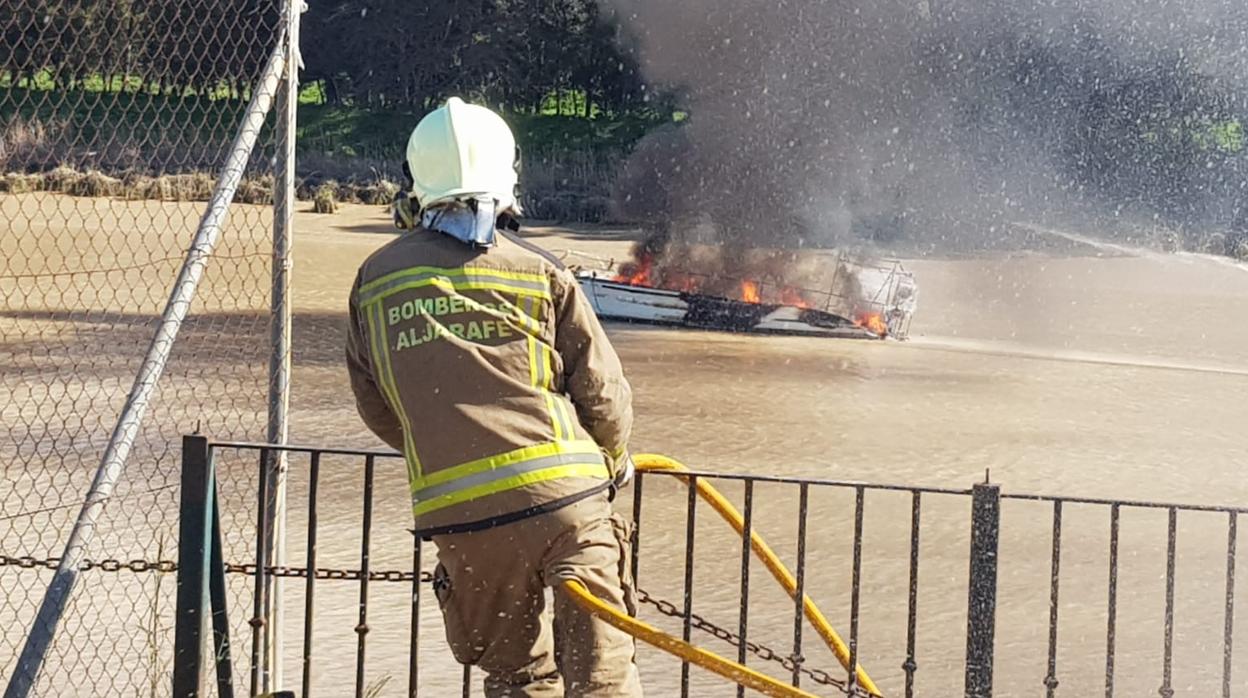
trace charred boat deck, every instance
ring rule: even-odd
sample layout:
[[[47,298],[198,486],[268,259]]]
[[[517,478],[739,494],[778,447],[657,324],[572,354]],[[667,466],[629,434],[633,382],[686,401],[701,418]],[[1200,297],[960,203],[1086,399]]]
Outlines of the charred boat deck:
[[[735,332],[818,336],[860,339],[881,339],[884,335],[836,314],[812,308],[751,302],[695,293],[668,290],[630,284],[599,277],[594,273],[584,273],[578,278],[599,318],[650,324]]]
[[[737,299],[701,290],[707,286],[695,284],[684,290],[655,287],[646,282],[646,275],[630,278],[607,271],[581,270],[576,276],[600,319],[733,332],[813,336],[856,339],[906,339],[918,298],[913,276],[897,261],[869,264],[840,255],[836,274],[852,275],[852,285],[832,281],[831,290],[821,291],[784,287],[769,290],[757,281],[740,281],[742,292]],[[834,290],[848,286],[856,291],[851,294]]]

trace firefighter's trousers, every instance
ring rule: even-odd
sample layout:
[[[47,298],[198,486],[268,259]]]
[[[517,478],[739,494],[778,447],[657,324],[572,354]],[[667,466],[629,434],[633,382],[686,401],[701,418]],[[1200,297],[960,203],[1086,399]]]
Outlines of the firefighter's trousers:
[[[597,597],[629,613],[636,614],[635,590],[632,582],[627,522],[613,512],[605,492],[555,511],[483,531],[433,537],[439,560],[434,585],[443,614],[449,644],[457,661],[484,669],[486,698],[608,697],[633,698],[642,696],[632,637],[583,612],[561,589],[561,580],[578,579]],[[546,607],[546,588],[554,588],[553,623]]]

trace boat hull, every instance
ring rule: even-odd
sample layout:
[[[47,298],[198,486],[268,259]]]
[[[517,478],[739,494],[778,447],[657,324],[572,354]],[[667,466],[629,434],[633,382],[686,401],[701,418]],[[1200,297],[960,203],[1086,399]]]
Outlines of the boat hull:
[[[603,319],[734,332],[798,335],[864,339],[881,339],[878,335],[834,314],[791,306],[755,303],[704,295],[619,283],[588,272],[578,276],[581,286],[598,316]]]

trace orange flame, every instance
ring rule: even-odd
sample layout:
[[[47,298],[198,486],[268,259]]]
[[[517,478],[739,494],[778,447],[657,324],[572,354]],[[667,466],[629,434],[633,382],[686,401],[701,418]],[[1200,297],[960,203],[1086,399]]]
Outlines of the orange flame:
[[[759,286],[756,282],[748,281],[743,281],[741,285],[741,300],[747,303],[754,304],[760,304],[762,301]]]
[[[855,324],[863,328],[868,330],[881,337],[887,336],[889,332],[887,324],[884,319],[882,313],[876,312],[859,312],[854,320]]]
[[[623,264],[614,281],[637,286],[651,286],[654,261],[651,256],[642,256],[636,261]]]
[[[808,309],[812,307],[799,290],[791,287],[783,287],[780,291],[780,300],[782,304],[804,309]]]
[[[725,285],[710,279],[710,289],[706,288],[707,278],[667,268],[657,270],[654,255],[642,253],[633,261],[622,264],[613,279],[617,283],[654,288],[660,288],[687,293],[708,293],[719,295],[725,292]],[[774,290],[769,289],[767,302],[807,309],[814,307],[800,290],[794,287],[784,286]],[[740,282],[735,299],[750,304],[764,304],[762,284],[757,281],[745,280]]]

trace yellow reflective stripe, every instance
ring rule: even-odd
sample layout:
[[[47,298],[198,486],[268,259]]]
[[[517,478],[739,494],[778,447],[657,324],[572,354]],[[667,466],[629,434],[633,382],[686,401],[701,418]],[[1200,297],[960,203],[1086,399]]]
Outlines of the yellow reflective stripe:
[[[532,298],[519,298],[519,315],[531,323],[532,331],[528,333],[527,341],[531,386],[540,389],[538,348],[538,322],[534,317],[535,313],[533,309],[535,302]]]
[[[609,474],[605,465],[601,462],[562,465],[526,473],[461,490],[429,500],[420,502],[413,506],[413,516],[421,516],[444,508],[529,485],[567,477],[608,478]]]
[[[368,311],[369,331],[375,366],[382,388],[398,417],[404,434],[404,453],[410,479],[420,478],[421,474],[421,466],[416,453],[411,425],[399,396],[393,375],[389,353],[388,338],[384,331],[384,310],[378,305]]]
[[[546,470],[557,466],[574,465],[588,463],[603,463],[601,456],[597,454],[571,453],[532,458],[493,469],[479,472],[436,485],[427,486],[412,492],[413,505],[451,495],[478,486],[501,481],[524,474]]]
[[[568,407],[569,401],[561,396],[557,400],[557,405],[561,416],[567,429],[569,438],[576,436],[573,419]]]
[[[406,413],[406,409],[400,397],[395,378],[391,359],[388,339],[383,330],[383,340],[382,344],[385,372],[392,393],[397,404],[397,410],[403,426],[405,439],[405,446],[409,469],[409,476],[414,473],[415,477],[420,477],[422,473],[422,467],[416,449],[414,441],[414,432],[410,419]],[[384,307],[377,305],[376,309],[379,327],[385,328]]]
[[[357,302],[362,306],[367,306],[375,304],[396,293],[407,290],[432,286],[450,291],[475,290],[489,290],[507,293],[512,293],[522,296],[546,299],[551,297],[548,290],[538,290],[530,288],[519,287],[505,282],[498,282],[474,280],[457,281],[441,278],[426,278],[397,284],[387,288],[383,292],[367,295],[361,292]]]
[[[505,306],[510,311],[515,311],[509,314],[499,316],[505,319],[517,320],[526,332],[532,337],[540,333],[540,323],[532,318],[530,314],[521,307],[505,299],[500,303],[500,307]],[[523,297],[516,300],[523,302]]]
[[[549,346],[543,342],[539,342],[539,388],[543,393],[550,417],[556,440],[567,439],[570,435],[566,434],[560,419],[556,397],[550,390],[552,382],[551,377],[551,352]]]
[[[365,293],[390,282],[405,277],[426,274],[433,274],[447,276],[491,276],[503,279],[548,285],[549,281],[546,275],[539,273],[518,272],[475,266],[449,267],[416,266],[403,269],[383,276],[364,284],[360,288],[361,293]]]
[[[541,389],[545,392],[548,408],[550,412],[556,435],[556,439],[572,439],[576,436],[565,398],[553,390],[554,382],[554,364],[552,347],[541,342],[541,353],[542,365],[541,376],[542,384]]]
[[[565,407],[562,400],[552,392],[553,380],[553,353],[551,347],[534,336],[530,336],[530,372],[534,387],[542,392],[550,418],[555,440],[570,439],[575,436]],[[541,316],[541,307],[536,299],[528,298],[521,301],[528,304],[528,311],[535,324],[540,326]]]
[[[551,419],[552,427],[556,439],[562,439],[566,438],[560,420],[555,396],[548,391],[544,391],[543,393],[549,414]]]
[[[549,345],[543,342],[541,345],[542,353],[541,351],[542,370],[541,374],[542,378],[542,388],[546,390],[550,390],[553,384],[552,375],[552,353]]]
[[[549,279],[543,274],[504,271],[478,267],[467,266],[450,268],[428,267],[413,267],[389,274],[362,285],[358,293],[359,305],[371,304],[402,290],[427,286],[436,286],[444,288],[471,290],[493,290],[543,298],[551,298]]]
[[[600,457],[600,449],[595,442],[586,440],[555,442],[535,445],[465,463],[433,472],[426,476],[412,480],[411,487],[413,492],[472,475],[540,458],[557,455],[573,454],[596,455]]]

